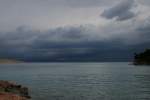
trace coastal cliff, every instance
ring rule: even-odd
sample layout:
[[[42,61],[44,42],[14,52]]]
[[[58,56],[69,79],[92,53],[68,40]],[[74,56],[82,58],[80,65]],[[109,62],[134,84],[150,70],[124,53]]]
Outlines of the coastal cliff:
[[[22,86],[15,83],[10,82],[6,81],[0,81],[0,100],[29,100],[30,98],[28,91],[28,88]]]
[[[145,50],[144,52],[140,53],[139,54],[135,53],[134,58],[134,64],[137,65],[150,65],[150,49]]]

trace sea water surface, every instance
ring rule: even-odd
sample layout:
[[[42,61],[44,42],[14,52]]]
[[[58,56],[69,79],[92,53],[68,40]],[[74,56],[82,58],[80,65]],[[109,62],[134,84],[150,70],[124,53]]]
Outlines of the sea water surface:
[[[134,66],[127,62],[125,63],[118,63],[116,62],[112,63],[108,62],[110,63],[33,63],[11,64],[0,64],[0,80],[9,80],[14,81],[25,86],[29,87],[30,91],[30,95],[32,96],[32,100],[150,100],[150,66]]]

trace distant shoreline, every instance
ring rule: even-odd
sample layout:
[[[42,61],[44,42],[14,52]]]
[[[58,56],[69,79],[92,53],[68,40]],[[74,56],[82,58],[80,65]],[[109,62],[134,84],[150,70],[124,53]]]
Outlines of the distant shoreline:
[[[133,62],[131,61],[92,61],[94,60],[88,61],[26,61],[11,59],[0,59],[0,64],[9,64],[22,63],[98,63],[111,62]]]
[[[0,64],[17,64],[26,63],[27,64],[34,63],[32,64],[37,63],[35,64],[40,63],[38,64],[45,63],[107,63],[105,62],[110,63],[123,63],[126,62],[130,64],[133,62],[129,61],[123,61],[125,62],[121,61],[123,62],[117,61],[119,62],[115,61],[116,62],[111,61],[111,62],[110,61],[106,62],[108,61],[102,62],[101,61],[97,62],[93,61],[89,62],[76,62],[78,61],[70,62],[65,61],[67,62],[26,62],[20,61],[18,62],[0,62]]]
[[[8,64],[19,63],[23,63],[23,61],[16,60],[6,59],[0,59],[0,64]]]

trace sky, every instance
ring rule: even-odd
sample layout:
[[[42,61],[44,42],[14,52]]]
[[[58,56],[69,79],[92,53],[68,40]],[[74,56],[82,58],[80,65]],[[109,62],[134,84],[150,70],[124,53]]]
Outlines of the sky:
[[[150,0],[0,0],[0,58],[9,58],[27,61],[131,61],[135,52],[138,52],[150,47]]]

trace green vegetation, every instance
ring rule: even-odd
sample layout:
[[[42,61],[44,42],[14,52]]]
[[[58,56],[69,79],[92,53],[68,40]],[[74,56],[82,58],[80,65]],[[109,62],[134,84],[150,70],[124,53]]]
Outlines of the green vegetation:
[[[137,65],[150,65],[150,49],[145,50],[144,52],[140,53],[139,54],[135,53],[134,58],[134,64]]]

